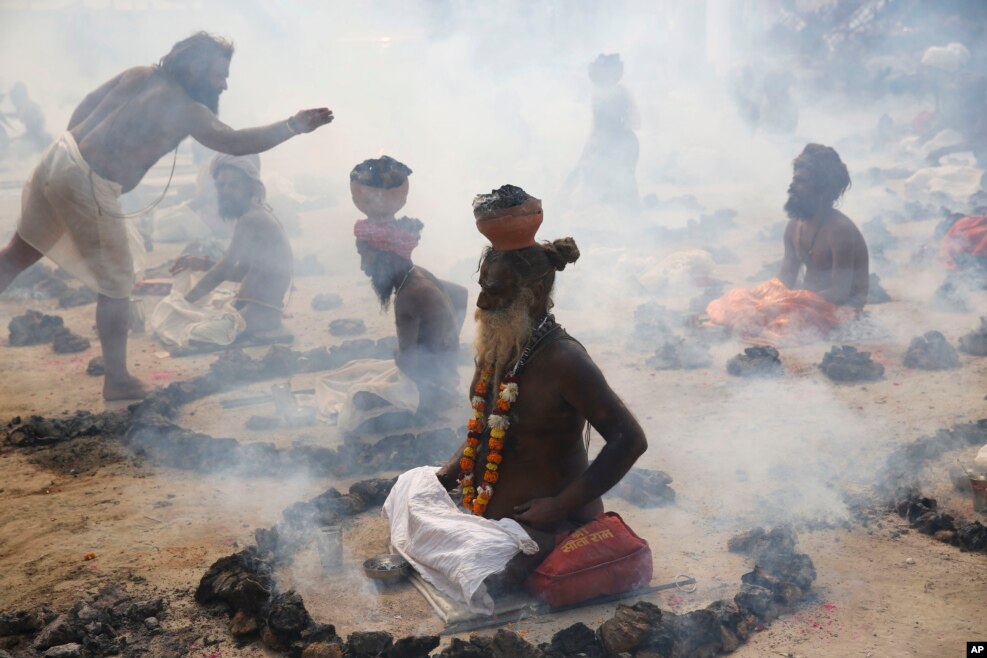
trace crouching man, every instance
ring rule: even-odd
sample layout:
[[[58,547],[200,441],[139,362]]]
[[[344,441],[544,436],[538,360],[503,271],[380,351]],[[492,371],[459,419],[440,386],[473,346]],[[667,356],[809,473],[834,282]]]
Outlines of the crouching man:
[[[536,244],[533,238],[542,217],[541,203],[515,186],[505,186],[489,195],[479,195],[473,202],[478,229],[492,242],[481,258],[477,306],[476,369],[469,393],[474,415],[469,419],[466,443],[442,468],[423,467],[402,475],[383,508],[391,522],[391,542],[425,578],[445,594],[466,602],[473,610],[492,612],[488,586],[496,593],[518,587],[555,546],[554,535],[580,527],[603,513],[601,496],[619,481],[648,447],[643,431],[580,343],[566,333],[550,312],[555,274],[580,255],[572,238]],[[587,421],[607,443],[590,464],[583,432]],[[446,492],[461,496],[459,507]]]
[[[359,359],[317,379],[316,392],[320,413],[329,420],[335,413],[337,424],[344,433],[356,436],[396,430],[430,421],[443,414],[459,401],[457,365],[460,332],[465,318],[467,291],[461,286],[439,279],[412,260],[412,253],[419,243],[423,224],[420,220],[405,216],[395,219],[395,213],[403,207],[408,195],[410,168],[388,156],[363,161],[351,170],[351,189],[354,205],[368,216],[353,224],[361,270],[369,279],[383,311],[389,310],[393,304],[398,344],[394,359]]]
[[[177,276],[186,271],[207,271],[191,289],[180,290],[180,286],[157,306],[152,315],[151,324],[158,336],[167,343],[185,347],[192,341],[222,345],[230,344],[238,338],[266,338],[283,332],[282,318],[285,296],[292,282],[293,255],[287,236],[265,202],[266,190],[260,178],[260,160],[258,155],[234,156],[219,154],[214,158],[211,168],[216,187],[219,213],[224,220],[235,222],[231,243],[219,262],[213,263],[201,258],[186,255],[179,258],[170,271]],[[226,280],[240,284],[235,297],[217,295],[204,304],[204,299]]]

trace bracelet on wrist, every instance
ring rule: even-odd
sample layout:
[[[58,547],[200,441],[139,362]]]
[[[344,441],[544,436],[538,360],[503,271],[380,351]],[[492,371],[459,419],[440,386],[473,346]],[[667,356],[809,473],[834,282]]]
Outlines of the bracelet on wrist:
[[[293,136],[300,134],[300,131],[294,127],[293,122],[294,117],[289,117],[286,121],[286,126],[290,134]]]

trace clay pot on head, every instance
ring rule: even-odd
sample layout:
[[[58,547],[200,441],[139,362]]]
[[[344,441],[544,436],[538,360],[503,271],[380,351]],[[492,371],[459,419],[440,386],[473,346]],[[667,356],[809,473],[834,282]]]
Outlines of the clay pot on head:
[[[493,248],[498,251],[508,251],[526,248],[536,245],[535,235],[543,220],[543,213],[540,209],[535,212],[516,215],[507,215],[493,218],[477,220],[476,224],[479,231],[490,241]]]
[[[370,218],[377,217],[392,217],[406,204],[409,188],[409,181],[405,180],[403,184],[397,187],[387,189],[368,186],[354,181],[350,183],[352,199],[356,207]]]

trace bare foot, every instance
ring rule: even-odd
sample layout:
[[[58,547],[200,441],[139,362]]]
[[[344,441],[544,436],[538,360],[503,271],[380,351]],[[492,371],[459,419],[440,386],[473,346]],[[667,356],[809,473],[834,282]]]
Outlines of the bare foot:
[[[104,378],[103,398],[107,401],[111,401],[135,399],[145,399],[151,391],[141,380],[128,374],[126,377],[119,379]]]

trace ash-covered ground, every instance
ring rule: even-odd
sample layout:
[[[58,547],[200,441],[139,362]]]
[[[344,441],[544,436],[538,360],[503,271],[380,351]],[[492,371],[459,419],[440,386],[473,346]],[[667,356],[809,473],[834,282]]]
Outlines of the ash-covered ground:
[[[637,465],[670,474],[675,502],[654,508],[614,494],[605,499],[653,547],[655,584],[688,574],[699,582],[695,593],[667,591],[644,598],[665,610],[682,614],[734,596],[751,559],[727,550],[728,539],[751,527],[791,523],[818,576],[809,595],[735,651],[737,656],[958,655],[986,627],[984,557],[914,529],[889,503],[887,460],[903,446],[939,430],[987,416],[987,361],[976,347],[987,291],[963,289],[960,300],[936,298],[947,273],[936,257],[946,212],[971,213],[981,171],[962,153],[934,168],[907,132],[911,119],[934,104],[926,92],[874,98],[822,92],[818,80],[798,88],[799,124],[787,133],[752,128],[738,119],[724,80],[648,75],[657,49],[630,27],[608,29],[614,39],[590,38],[591,54],[567,40],[547,55],[547,71],[520,61],[490,63],[489,50],[507,36],[497,31],[476,49],[460,38],[401,34],[385,51],[371,20],[349,28],[368,68],[397,76],[410,49],[428,42],[427,63],[472,61],[489,90],[456,106],[462,87],[413,75],[389,91],[410,106],[396,128],[391,109],[367,109],[379,96],[341,94],[354,75],[327,63],[335,88],[302,87],[342,97],[327,142],[292,143],[263,157],[272,190],[295,184],[293,249],[309,274],[296,276],[286,322],[298,351],[343,344],[339,320],[361,320],[371,340],[394,336],[393,315],[380,312],[353,245],[346,171],[382,149],[415,168],[407,211],[427,224],[416,261],[476,294],[476,264],[483,241],[472,229],[471,194],[511,182],[546,200],[542,239],[574,235],[584,256],[558,276],[555,316],[586,347],[647,432],[650,448]],[[229,471],[163,464],[113,438],[97,435],[51,444],[0,443],[0,611],[50,609],[31,624],[89,615],[115,631],[85,635],[147,655],[270,656],[258,641],[236,642],[225,610],[197,604],[193,594],[210,565],[257,542],[256,531],[274,526],[293,505],[369,477],[391,478],[399,473],[268,472],[262,460]],[[871,266],[891,300],[868,307],[871,317],[854,334],[799,347],[781,347],[771,377],[737,377],[727,372],[728,360],[752,347],[691,319],[718,290],[751,285],[777,273],[791,160],[809,140],[831,144],[839,151],[855,182],[840,206],[870,240]],[[343,567],[325,574],[311,542],[273,572],[281,591],[297,590],[315,621],[333,624],[339,636],[379,629],[400,636],[437,634],[443,625],[408,583],[382,589],[363,577],[361,563],[387,549],[387,522],[372,508],[343,520]],[[48,282],[0,298],[0,328],[29,309],[61,317],[79,352],[57,353],[50,341],[21,347],[0,343],[0,426],[10,419],[104,411],[100,379],[85,372],[99,352],[91,303],[61,304],[66,285]],[[588,205],[573,208],[562,189],[585,141],[590,114],[583,60],[623,43],[626,36],[627,85],[639,94],[641,157],[636,176],[642,202],[635,212]],[[222,401],[269,392],[272,382],[311,389],[316,372],[265,380],[183,405],[174,422],[189,431],[287,450],[344,447],[337,429],[317,423],[299,428],[249,429],[250,417],[273,416],[273,404],[226,408]],[[900,476],[960,522],[979,520],[957,469],[971,462],[977,447],[966,444],[896,464]],[[216,354],[171,358],[148,335],[130,336],[133,372],[158,387],[206,374]],[[256,115],[250,70],[268,82],[277,77],[257,57],[259,28],[238,26],[243,72],[231,81],[230,120],[242,126],[272,117]],[[508,627],[537,645],[578,621],[595,630],[614,615],[615,603],[513,622]],[[13,232],[31,157],[3,161],[0,171],[0,237]],[[831,379],[819,364],[845,344],[867,353],[864,376]],[[80,94],[67,85],[38,92],[51,101],[50,122],[60,128]],[[136,208],[163,190],[168,168],[159,163],[139,189]],[[699,273],[661,266],[666,257],[703,249]],[[12,635],[0,637],[0,652],[36,656],[42,651]],[[182,148],[174,189],[191,188],[196,172]],[[182,245],[157,244],[149,257],[153,267],[176,256]],[[936,331],[935,348],[905,360],[913,340]],[[462,416],[436,425],[460,432],[469,412],[464,389]],[[463,138],[436,145],[435,122]],[[890,116],[893,139],[878,140],[880,117]],[[419,97],[422,88],[432,88],[439,120]],[[169,15],[178,39],[192,29]],[[291,90],[285,115],[304,94]],[[151,33],[138,17],[134,35]],[[246,350],[255,359],[268,351],[263,347]],[[460,340],[472,340],[470,321]],[[159,298],[146,297],[145,314]]]

